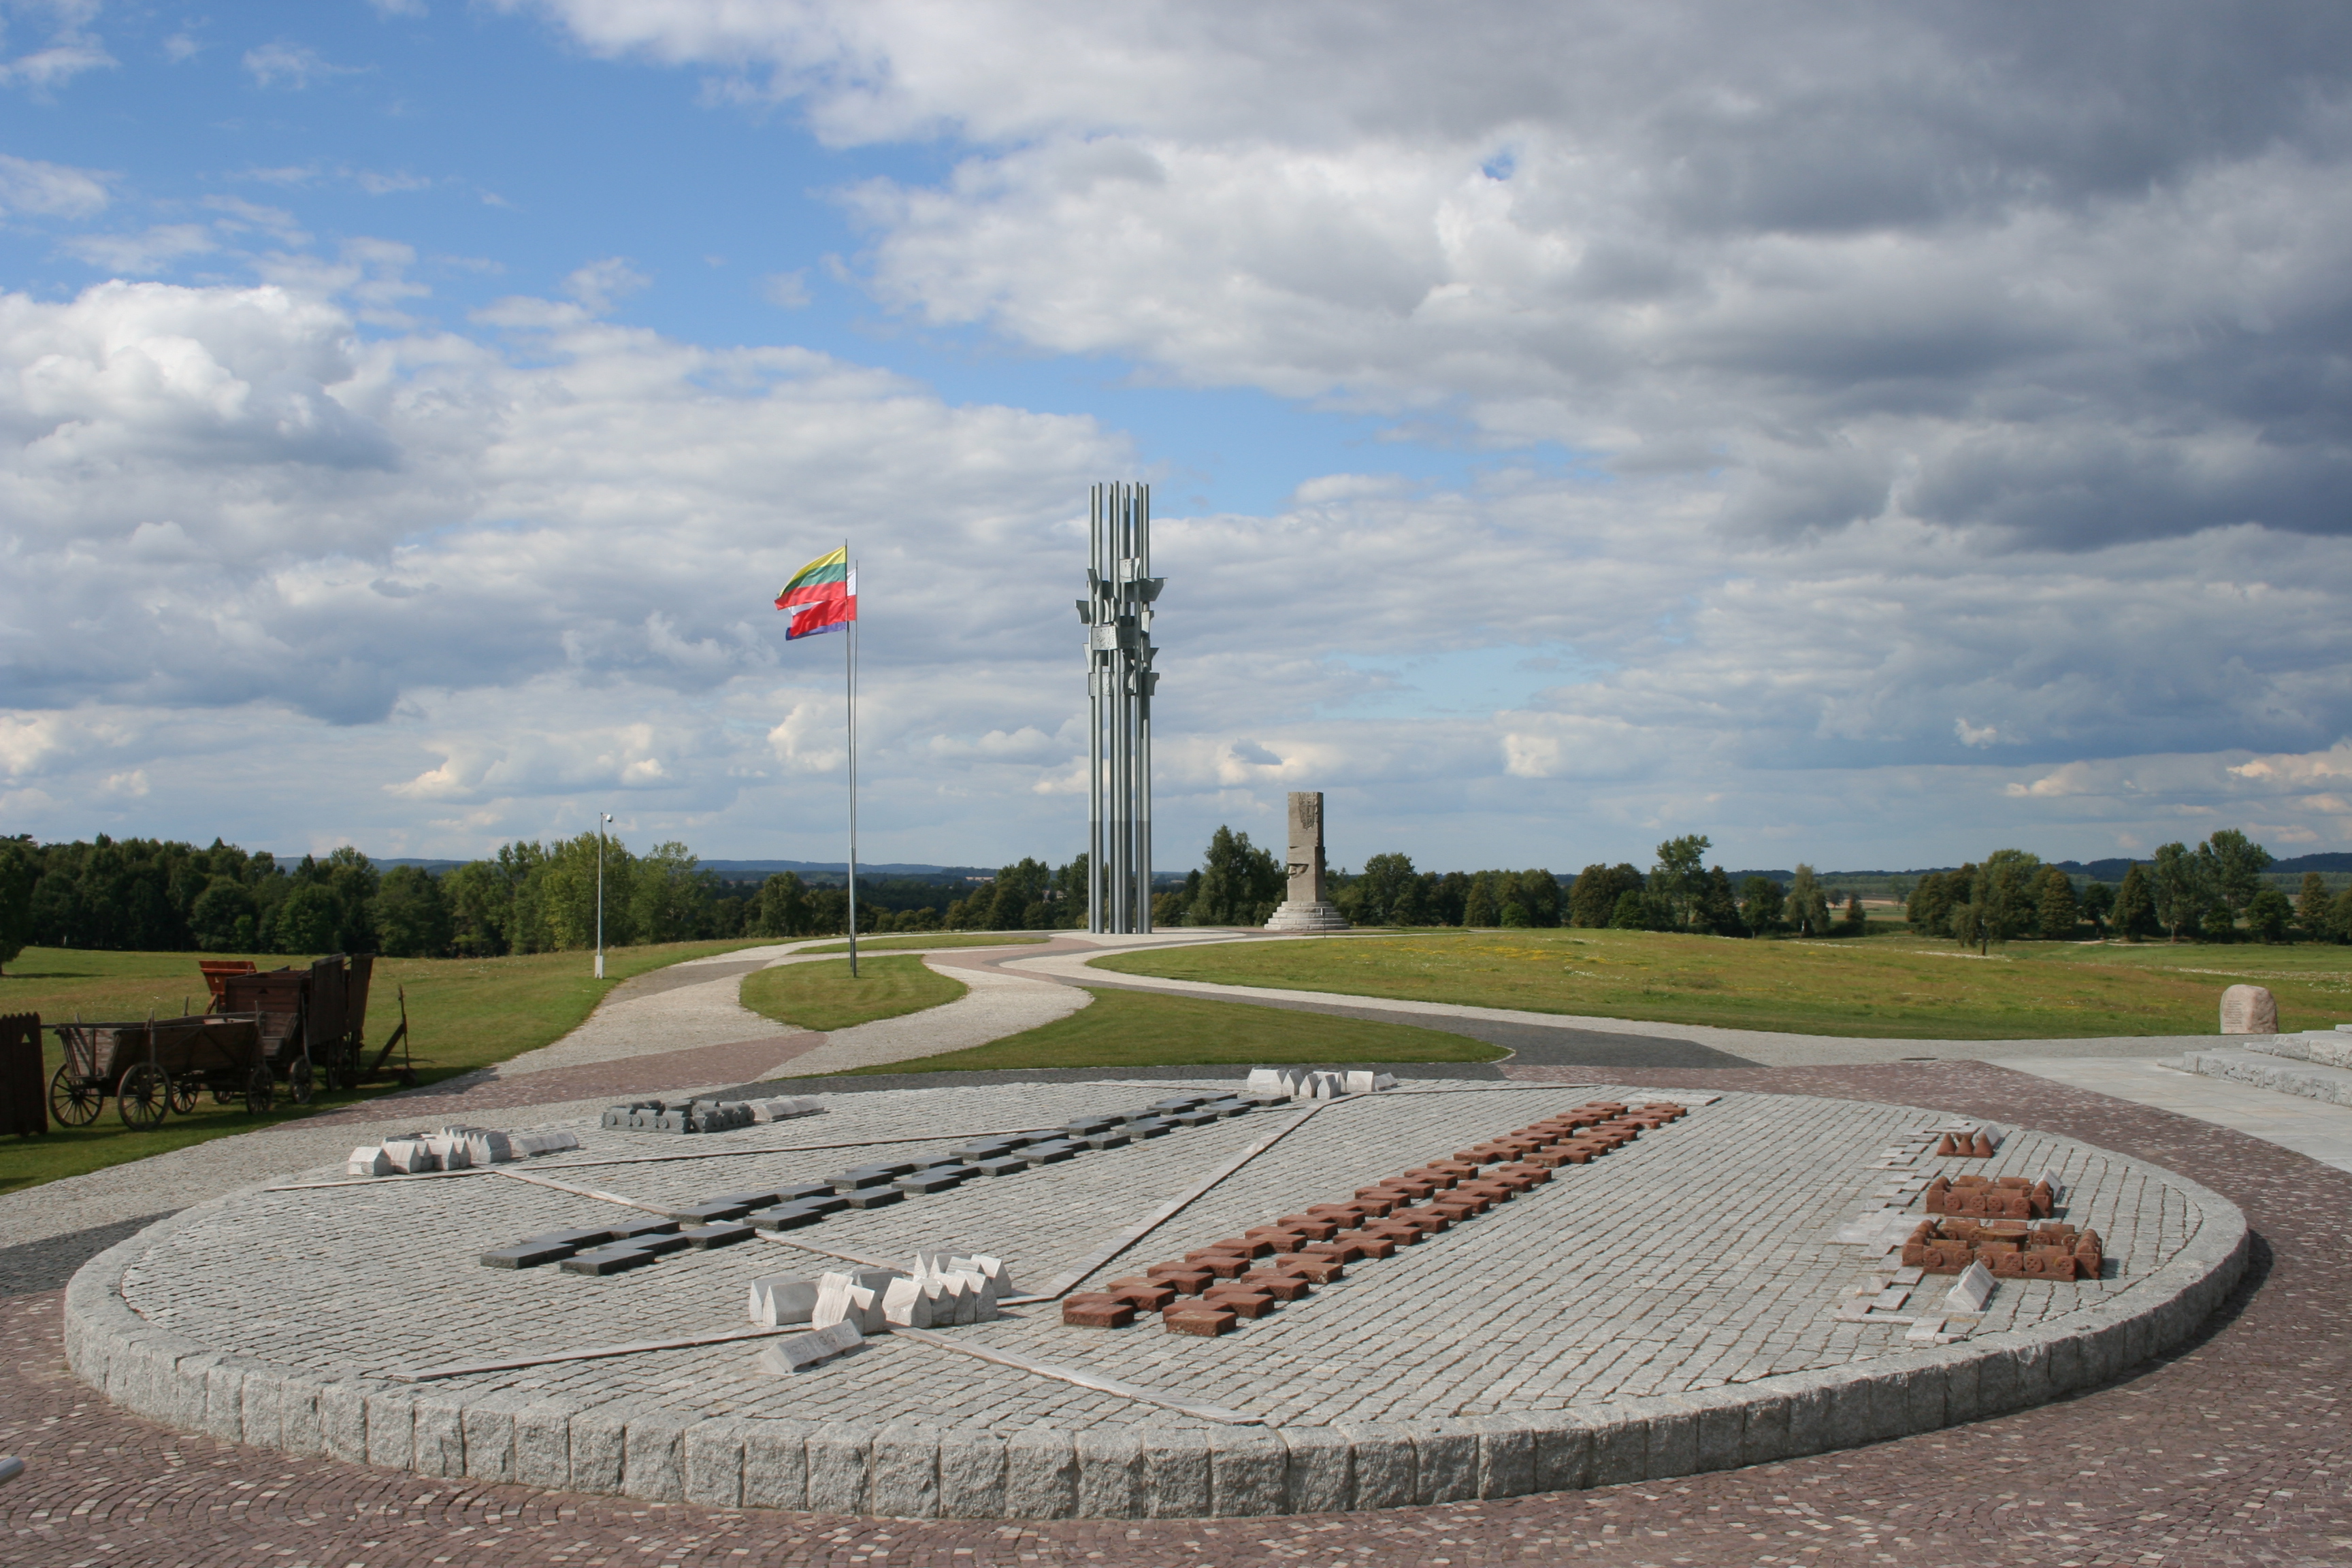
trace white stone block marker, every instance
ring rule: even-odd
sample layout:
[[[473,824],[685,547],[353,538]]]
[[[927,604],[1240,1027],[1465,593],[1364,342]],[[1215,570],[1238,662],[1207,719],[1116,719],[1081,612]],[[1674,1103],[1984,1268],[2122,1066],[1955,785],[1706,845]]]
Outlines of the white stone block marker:
[[[758,1359],[759,1370],[772,1374],[788,1374],[802,1371],[854,1349],[864,1342],[864,1336],[851,1324],[844,1321],[809,1332],[785,1337],[764,1348]]]
[[[350,1175],[377,1177],[391,1174],[394,1168],[380,1144],[354,1148],[347,1160],[346,1173]]]
[[[1958,1278],[1945,1298],[1946,1310],[1955,1313],[1978,1314],[1983,1311],[1994,1289],[1994,1278],[1981,1261],[1972,1263]]]
[[[811,1321],[820,1291],[817,1282],[790,1276],[773,1276],[752,1280],[749,1290],[748,1313],[751,1321],[761,1327],[778,1327]]]
[[[846,1321],[862,1335],[885,1332],[888,1325],[883,1310],[883,1289],[860,1285],[851,1275],[828,1272],[819,1281],[818,1298],[813,1309],[810,1321],[820,1329]]]

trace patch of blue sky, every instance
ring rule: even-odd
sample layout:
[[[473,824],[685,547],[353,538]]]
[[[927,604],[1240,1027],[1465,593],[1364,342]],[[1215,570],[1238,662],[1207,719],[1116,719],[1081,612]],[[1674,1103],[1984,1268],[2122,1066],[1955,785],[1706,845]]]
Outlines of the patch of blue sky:
[[[250,283],[290,256],[346,262],[366,240],[412,247],[414,262],[374,257],[427,291],[393,297],[389,308],[417,322],[479,332],[471,317],[503,295],[561,297],[573,272],[611,258],[627,263],[604,304],[615,320],[710,347],[790,343],[909,376],[950,401],[1089,416],[1133,440],[1139,466],[1159,481],[1162,514],[1279,511],[1301,483],[1333,472],[1384,472],[1432,489],[1468,488],[1500,461],[1571,468],[1573,455],[1538,446],[1501,454],[1443,418],[1395,419],[1307,405],[1247,387],[1178,387],[1117,358],[1034,354],[978,327],[939,329],[895,316],[871,300],[855,275],[862,238],[835,193],[870,178],[919,186],[944,178],[962,149],[947,141],[837,150],[815,141],[793,107],[713,101],[698,74],[586,57],[532,19],[484,7],[441,4],[417,17],[293,0],[253,0],[200,20],[155,12],[104,14],[105,45],[118,62],[39,92],[0,93],[0,149],[23,158],[109,172],[114,200],[101,215],[15,217],[0,229],[0,284],[57,298],[113,275],[193,283]],[[362,331],[402,330],[386,317]]]
[[[1606,673],[1612,666],[1581,657],[1568,644],[1548,643],[1450,649],[1409,656],[1344,653],[1331,655],[1328,661],[1355,676],[1346,695],[1318,706],[1319,716],[1334,718],[1442,718],[1483,717],[1498,711],[1528,708],[1546,691]]]

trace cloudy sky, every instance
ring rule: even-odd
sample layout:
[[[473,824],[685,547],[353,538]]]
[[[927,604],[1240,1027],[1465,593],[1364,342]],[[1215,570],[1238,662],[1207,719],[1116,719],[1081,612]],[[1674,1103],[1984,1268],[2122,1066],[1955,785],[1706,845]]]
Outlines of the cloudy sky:
[[[2352,847],[2352,12],[2324,5],[2097,5],[1131,4],[1105,0],[253,0],[208,11],[101,0],[0,0],[0,832],[147,834],[452,858],[614,816],[633,845],[676,836],[711,857],[838,858],[845,789],[838,637],[785,647],[771,598],[788,572],[846,534],[863,564],[863,851],[871,859],[987,863],[1082,845],[1082,513],[1091,480],[1151,480],[1161,571],[1159,839],[1180,867],[1220,821],[1278,839],[1284,790],[1326,789],[1335,861],[1400,848],[1426,867],[1643,861],[1662,836],[1706,831],[1727,865],[1922,866],[2011,846],[2087,859],[2241,825],[2281,854]]]

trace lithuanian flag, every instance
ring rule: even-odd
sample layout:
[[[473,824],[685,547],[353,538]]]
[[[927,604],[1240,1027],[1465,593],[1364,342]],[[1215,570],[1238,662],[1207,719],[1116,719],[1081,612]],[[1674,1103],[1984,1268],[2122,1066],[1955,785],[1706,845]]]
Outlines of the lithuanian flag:
[[[790,578],[775,602],[777,608],[792,610],[793,617],[786,633],[786,640],[843,629],[856,617],[856,583],[845,545],[804,565]]]

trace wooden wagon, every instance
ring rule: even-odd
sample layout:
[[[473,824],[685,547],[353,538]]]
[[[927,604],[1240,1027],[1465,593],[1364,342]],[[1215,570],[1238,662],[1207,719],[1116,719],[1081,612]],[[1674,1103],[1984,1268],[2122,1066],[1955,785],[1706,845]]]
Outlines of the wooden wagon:
[[[100,1115],[107,1094],[113,1094],[124,1125],[142,1131],[159,1124],[168,1110],[193,1111],[198,1092],[209,1089],[222,1104],[242,1096],[249,1112],[267,1112],[274,1100],[275,1079],[261,1052],[259,1015],[214,1013],[133,1022],[68,1023],[52,1026],[66,1058],[49,1082],[48,1111],[63,1126],[84,1126]]]
[[[236,969],[214,961],[202,966],[222,1011],[259,1014],[264,1058],[297,1103],[309,1103],[320,1079],[331,1089],[348,1089],[384,1072],[390,1055],[407,1042],[404,995],[403,1020],[371,1063],[367,1057],[364,1029],[373,953],[322,956],[305,968],[257,971],[248,963]],[[389,1074],[403,1086],[413,1086],[417,1079],[404,1052],[404,1065]]]

